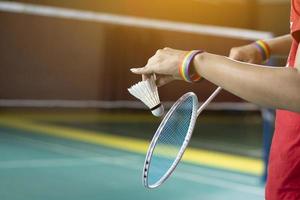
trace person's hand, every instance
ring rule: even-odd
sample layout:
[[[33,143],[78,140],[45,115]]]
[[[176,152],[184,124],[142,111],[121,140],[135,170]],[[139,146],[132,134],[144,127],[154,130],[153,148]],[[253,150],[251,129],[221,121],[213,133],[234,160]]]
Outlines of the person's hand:
[[[262,55],[254,44],[251,44],[247,45],[238,47],[234,47],[231,49],[229,57],[232,59],[239,61],[255,64],[261,64],[263,61]]]
[[[145,66],[141,68],[132,68],[131,70],[133,73],[143,75],[143,79],[147,78],[149,75],[154,74],[156,75],[156,80],[157,86],[162,86],[174,80],[182,80],[181,75],[180,77],[178,68],[181,61],[188,51],[177,50],[169,48],[165,48],[157,51],[155,55],[150,58]]]

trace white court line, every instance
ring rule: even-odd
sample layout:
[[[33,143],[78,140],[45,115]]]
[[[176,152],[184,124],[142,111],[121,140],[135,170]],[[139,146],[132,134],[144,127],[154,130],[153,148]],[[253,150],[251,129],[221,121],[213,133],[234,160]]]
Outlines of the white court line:
[[[59,152],[65,155],[79,156],[82,158],[68,159],[43,159],[39,160],[37,159],[24,161],[20,160],[12,161],[0,161],[0,169],[30,168],[41,167],[53,167],[66,166],[91,165],[94,163],[89,163],[86,161],[91,161],[95,163],[95,164],[99,163],[118,166],[129,169],[134,170],[141,170],[142,166],[141,158],[137,156],[133,155],[127,156],[110,156],[75,148],[73,147],[53,143],[49,142],[44,142],[40,140],[34,139],[30,139],[20,136],[12,136],[17,138],[26,143],[47,149],[52,151]],[[194,182],[224,189],[248,193],[254,195],[263,196],[263,189],[259,187],[255,186],[247,185],[239,183],[232,181],[229,175],[227,180],[222,179],[215,176],[210,176],[210,172],[204,175],[197,175],[196,170],[193,172],[185,172],[179,169],[174,173],[175,177],[180,179]],[[95,157],[88,157],[92,155]],[[81,164],[80,159],[82,162]]]
[[[24,3],[10,2],[6,2],[2,1],[4,2],[0,2],[0,10],[5,12],[9,12],[27,14],[51,17],[89,21],[119,25],[133,26],[135,27],[156,29],[163,30],[198,34],[222,37],[222,38],[226,37],[240,39],[251,40],[264,39],[271,38],[273,35],[269,32],[257,31],[246,29],[233,28],[217,26],[196,24],[192,23],[188,23],[176,22],[165,20],[157,20],[145,18],[121,15],[111,14],[101,12],[97,12],[82,10],[63,8],[58,7],[37,5]]]

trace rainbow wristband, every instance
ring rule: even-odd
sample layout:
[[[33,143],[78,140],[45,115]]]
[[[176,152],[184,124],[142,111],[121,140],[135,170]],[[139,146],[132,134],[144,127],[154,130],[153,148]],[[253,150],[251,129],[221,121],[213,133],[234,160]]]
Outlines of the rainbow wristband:
[[[259,40],[253,43],[255,46],[259,51],[262,57],[263,61],[263,62],[267,62],[269,60],[271,53],[271,52],[270,48],[268,44],[262,40]]]
[[[179,73],[183,80],[185,80],[187,82],[196,82],[200,80],[201,78],[201,76],[200,76],[196,73],[192,75],[190,75],[190,65],[194,57],[198,54],[204,52],[201,50],[194,50],[187,53],[182,60],[182,61],[179,66]]]

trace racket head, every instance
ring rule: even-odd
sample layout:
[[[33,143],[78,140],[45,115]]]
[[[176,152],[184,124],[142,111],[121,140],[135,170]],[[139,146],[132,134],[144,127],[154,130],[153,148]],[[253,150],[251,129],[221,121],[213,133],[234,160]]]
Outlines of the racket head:
[[[191,137],[197,119],[198,99],[194,93],[190,92],[185,94],[179,99],[175,103],[168,112],[162,121],[153,137],[148,149],[145,160],[143,172],[143,182],[145,187],[150,188],[155,188],[161,185],[172,173],[175,169],[182,157]]]

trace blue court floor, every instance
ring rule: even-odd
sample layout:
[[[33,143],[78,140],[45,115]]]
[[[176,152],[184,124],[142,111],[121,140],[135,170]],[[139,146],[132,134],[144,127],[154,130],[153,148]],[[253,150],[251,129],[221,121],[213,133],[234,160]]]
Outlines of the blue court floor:
[[[84,127],[65,127],[61,125],[49,126],[45,121],[55,118],[56,122],[60,120],[60,116],[55,115],[45,117],[41,123],[41,116],[27,115],[2,115],[0,117],[0,200],[27,200],[90,199],[114,200],[119,199],[128,200],[136,199],[151,200],[155,199],[200,200],[233,200],[237,199],[250,200],[264,200],[264,187],[258,175],[243,173],[205,165],[182,162],[169,180],[158,189],[150,190],[143,187],[141,178],[144,154],[141,150],[133,151],[133,145],[138,149],[140,144],[148,144],[148,140],[143,143],[132,143],[131,147],[126,147],[131,145],[125,142],[136,139],[126,136],[121,149],[117,141],[112,132],[110,139],[96,132],[93,138],[101,142],[95,142],[84,137],[85,132]],[[109,120],[104,117],[99,116],[91,120],[95,123],[102,120]],[[81,120],[89,119],[89,115],[82,115]],[[63,130],[64,138],[57,134],[60,130]],[[103,140],[112,145],[106,145]],[[98,134],[102,137],[97,138]]]

